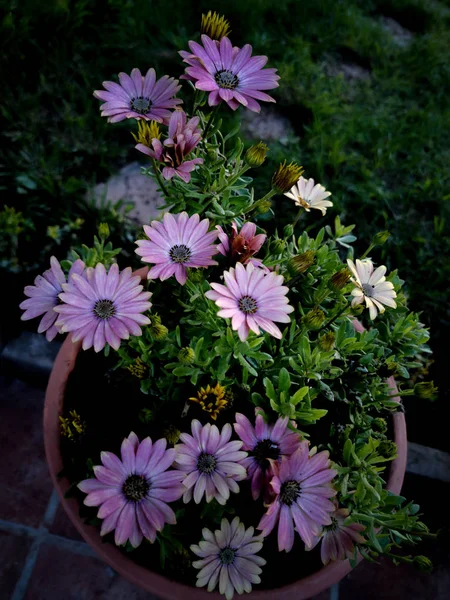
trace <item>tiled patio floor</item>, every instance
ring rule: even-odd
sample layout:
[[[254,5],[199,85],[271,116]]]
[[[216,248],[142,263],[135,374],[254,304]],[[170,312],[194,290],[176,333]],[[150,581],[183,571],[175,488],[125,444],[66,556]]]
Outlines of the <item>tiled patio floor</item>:
[[[78,534],[59,505],[56,494],[53,490],[45,462],[41,423],[44,392],[19,381],[0,377],[0,451],[1,455],[0,490],[0,600],[158,600],[153,596],[139,589],[122,578],[100,560]],[[364,564],[333,589],[318,596],[315,600],[450,600],[450,567],[444,563],[448,558],[447,551],[435,575],[429,577],[408,568],[394,568],[388,561],[378,565]]]

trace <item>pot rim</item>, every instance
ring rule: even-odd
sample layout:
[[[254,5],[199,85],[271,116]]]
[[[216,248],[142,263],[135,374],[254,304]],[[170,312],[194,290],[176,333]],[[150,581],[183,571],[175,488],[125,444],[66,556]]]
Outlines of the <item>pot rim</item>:
[[[75,498],[64,498],[70,484],[67,478],[58,476],[63,468],[60,446],[60,426],[59,417],[62,413],[65,390],[68,378],[75,365],[76,359],[81,347],[81,342],[74,343],[68,334],[57,356],[50,377],[45,397],[44,414],[44,437],[46,457],[52,480],[64,509],[73,524],[84,539],[99,555],[105,562],[124,577],[141,588],[159,596],[165,600],[218,600],[224,598],[216,592],[208,592],[204,589],[196,588],[171,580],[136,563],[126,556],[116,547],[108,543],[104,543],[97,528],[83,523],[79,516],[79,504]],[[328,588],[339,581],[352,570],[350,560],[331,562],[309,576],[283,587],[265,590],[255,590],[245,596],[254,600],[268,600],[276,596],[277,600],[306,600]],[[392,462],[386,489],[396,494],[400,493],[406,469],[407,451],[407,440],[405,416],[403,412],[398,412],[393,415],[394,439],[398,449],[398,457]],[[387,381],[394,393],[398,392],[394,378],[390,377]],[[354,322],[355,329],[360,332],[365,330],[359,322]],[[393,398],[399,402],[399,396]],[[141,274],[146,269],[136,272]],[[358,563],[363,559],[359,556]]]

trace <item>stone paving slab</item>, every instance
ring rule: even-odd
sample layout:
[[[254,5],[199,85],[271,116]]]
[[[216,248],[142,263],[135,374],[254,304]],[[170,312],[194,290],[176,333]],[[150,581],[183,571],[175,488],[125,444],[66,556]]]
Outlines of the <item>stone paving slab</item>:
[[[20,576],[31,544],[31,540],[0,531],[0,598],[6,600],[10,598],[14,590],[16,583]]]

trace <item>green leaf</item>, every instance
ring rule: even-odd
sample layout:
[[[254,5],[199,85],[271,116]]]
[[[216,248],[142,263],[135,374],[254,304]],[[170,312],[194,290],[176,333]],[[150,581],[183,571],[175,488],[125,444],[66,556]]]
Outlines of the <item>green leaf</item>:
[[[290,376],[287,370],[288,369],[282,368],[279,373],[278,383],[278,387],[280,391],[288,392],[291,384]]]

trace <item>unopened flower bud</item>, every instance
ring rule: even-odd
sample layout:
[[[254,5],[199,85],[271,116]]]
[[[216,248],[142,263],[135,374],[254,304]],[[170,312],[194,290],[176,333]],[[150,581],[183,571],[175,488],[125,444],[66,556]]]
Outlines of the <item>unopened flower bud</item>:
[[[193,349],[189,347],[183,347],[185,348],[181,348],[178,354],[178,361],[184,365],[188,365],[193,363],[195,358],[195,353]]]
[[[150,423],[153,419],[153,413],[150,409],[146,408],[142,408],[139,413],[138,416],[139,420],[143,423],[146,424]]]
[[[328,282],[328,286],[331,290],[336,291],[340,291],[346,286],[350,279],[350,271],[346,268],[333,274]]]
[[[220,41],[223,37],[227,37],[231,32],[229,21],[226,20],[224,16],[210,10],[206,15],[202,13],[201,25],[200,29],[201,33],[206,35],[213,40]]]
[[[395,458],[397,455],[397,446],[394,441],[389,440],[385,440],[380,443],[377,450],[379,454],[385,458]]]
[[[325,314],[320,308],[316,307],[311,310],[303,317],[302,321],[305,326],[309,329],[317,329],[321,327],[325,320]]]
[[[385,230],[385,231],[378,232],[373,238],[372,243],[373,246],[380,246],[384,244],[388,239],[390,235],[389,231]]]
[[[264,163],[268,150],[268,146],[262,142],[258,142],[257,144],[250,147],[247,151],[245,156],[245,160],[248,165],[253,168],[259,167]]]
[[[268,212],[271,208],[272,207],[272,203],[270,199],[267,199],[257,205],[256,210],[257,214],[264,214]]]
[[[194,283],[201,283],[204,279],[203,269],[199,268],[188,268],[188,279]]]
[[[208,148],[207,151],[207,155],[210,160],[214,162],[215,162],[218,160],[219,156],[219,152],[217,148]]]
[[[425,556],[421,555],[413,557],[413,563],[420,571],[429,573],[433,570],[433,565],[430,559]]]
[[[109,227],[107,223],[100,223],[98,231],[100,239],[104,241],[109,237],[110,233]]]
[[[128,366],[127,369],[129,370],[132,375],[139,379],[144,379],[147,374],[148,370],[147,367],[140,357],[137,357],[134,363]]]
[[[271,250],[278,254],[283,252],[285,248],[286,243],[284,239],[278,238],[276,238],[271,241]]]
[[[153,338],[158,341],[162,341],[167,337],[168,333],[168,329],[164,325],[153,322],[152,322],[150,326],[150,332]]]
[[[303,168],[295,163],[286,164],[286,160],[278,166],[278,167],[272,178],[272,187],[279,193],[283,193],[287,192],[296,184],[303,172]]]
[[[312,250],[308,250],[292,258],[291,264],[296,273],[302,273],[306,271],[310,266],[312,266],[315,260],[315,252]]]
[[[372,420],[371,425],[373,430],[378,432],[381,433],[385,433],[387,430],[387,424],[385,419],[378,417],[377,417]]]
[[[179,440],[181,433],[174,425],[170,425],[170,426],[163,430],[162,435],[163,433],[163,436],[171,446],[174,446]]]
[[[353,316],[357,316],[361,315],[364,310],[364,305],[362,304],[357,304],[359,305],[352,306],[351,309],[351,313]]]
[[[333,331],[329,331],[320,337],[318,342],[319,344],[319,348],[325,352],[330,351],[334,348],[335,344],[336,337],[334,332]]]
[[[434,399],[434,398],[438,392],[438,388],[435,387],[433,381],[429,382],[421,382],[417,383],[414,387],[414,392],[417,397],[424,399]]]
[[[283,234],[284,238],[288,238],[292,236],[294,232],[294,228],[292,224],[288,224],[284,227],[283,232]]]

